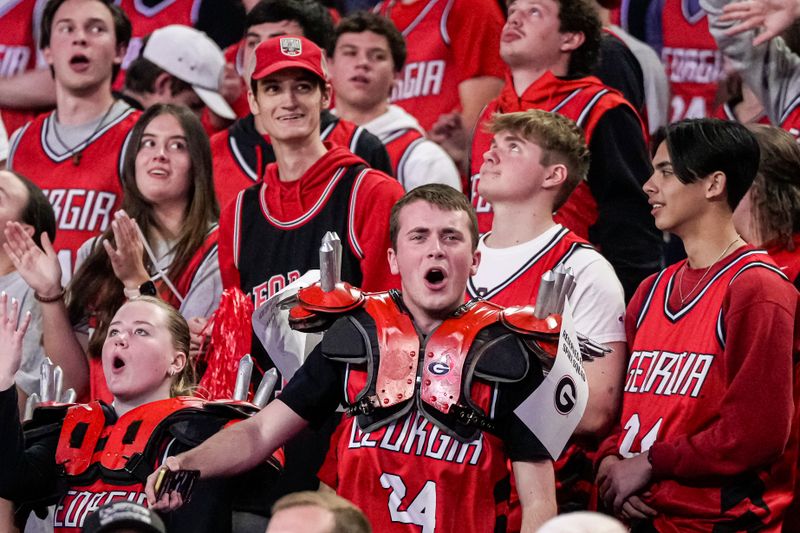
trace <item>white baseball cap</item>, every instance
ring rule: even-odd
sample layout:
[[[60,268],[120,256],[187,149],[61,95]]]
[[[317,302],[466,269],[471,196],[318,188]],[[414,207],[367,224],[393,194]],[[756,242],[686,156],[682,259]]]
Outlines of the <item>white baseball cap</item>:
[[[191,85],[194,91],[210,110],[219,116],[231,120],[236,119],[236,114],[224,98],[220,95],[219,90],[225,65],[225,59],[222,50],[204,33],[188,26],[180,25],[169,25],[152,31],[142,52],[142,57],[150,61],[168,73]]]

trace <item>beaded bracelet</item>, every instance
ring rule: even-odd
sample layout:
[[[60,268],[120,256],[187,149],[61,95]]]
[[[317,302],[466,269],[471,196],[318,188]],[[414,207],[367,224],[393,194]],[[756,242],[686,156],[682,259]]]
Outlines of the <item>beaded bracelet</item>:
[[[65,290],[62,286],[59,293],[53,296],[49,297],[45,297],[34,291],[34,298],[38,301],[42,303],[52,303],[62,299],[65,294]]]

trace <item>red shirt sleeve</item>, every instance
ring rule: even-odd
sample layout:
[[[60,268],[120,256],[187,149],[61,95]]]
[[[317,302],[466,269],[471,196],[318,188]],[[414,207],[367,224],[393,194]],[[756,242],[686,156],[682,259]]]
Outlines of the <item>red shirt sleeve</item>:
[[[476,77],[491,76],[504,79],[506,66],[499,56],[499,47],[504,18],[496,0],[456,0],[448,17],[446,26],[454,55],[459,82]]]
[[[362,250],[361,268],[363,275],[361,288],[366,291],[382,291],[400,287],[400,281],[398,276],[391,274],[387,257],[387,251],[391,245],[389,230],[389,220],[391,208],[404,193],[402,186],[395,180],[377,171],[369,171],[365,176],[356,194],[354,218],[354,232],[358,247]]]
[[[234,233],[234,228],[237,215],[237,209],[241,196],[241,192],[233,202],[228,203],[222,210],[220,215],[219,224],[218,258],[221,277],[224,289],[233,287],[240,288],[240,282],[239,273],[234,262],[234,250],[236,245]]]
[[[723,304],[724,322],[726,342],[724,356],[728,386],[716,421],[701,432],[655,443],[650,449],[654,478],[697,479],[715,475],[730,476],[770,463],[782,454],[788,440],[793,419],[793,381],[798,294],[789,284],[778,279],[773,272],[760,268],[753,268],[741,274],[731,285]]]

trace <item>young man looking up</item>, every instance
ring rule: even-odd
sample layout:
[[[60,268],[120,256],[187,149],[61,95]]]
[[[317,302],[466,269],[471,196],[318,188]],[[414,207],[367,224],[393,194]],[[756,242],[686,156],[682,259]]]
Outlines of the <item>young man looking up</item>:
[[[457,169],[447,153],[437,144],[425,138],[425,132],[415,118],[397,105],[390,105],[388,97],[405,63],[406,45],[402,35],[389,19],[367,12],[360,12],[340,20],[332,48],[329,52],[332,84],[336,95],[335,115],[361,126],[378,137],[385,145],[391,159],[393,174],[407,190],[426,183],[437,182],[461,189],[461,179]]]
[[[577,188],[557,214],[555,220],[595,245],[614,267],[627,296],[631,295],[640,281],[659,267],[661,258],[661,237],[648,215],[646,199],[640,190],[650,171],[642,123],[635,111],[623,97],[594,78],[587,76],[597,59],[601,24],[591,0],[515,0],[509,3],[509,16],[502,34],[500,52],[510,71],[501,95],[489,104],[482,115],[481,125],[493,114],[535,109],[557,112],[575,121],[583,129],[592,158],[587,177]],[[471,157],[472,193],[482,232],[491,228],[492,207],[477,191],[481,157],[491,144],[491,136],[479,125],[472,141]]]
[[[587,242],[553,220],[552,213],[562,205],[587,173],[590,156],[582,133],[575,123],[560,115],[539,110],[494,115],[487,126],[493,137],[489,150],[484,154],[479,189],[481,196],[492,203],[494,210],[492,229],[481,237],[478,247],[482,260],[476,275],[470,278],[467,286],[470,297],[482,297],[506,307],[513,305],[533,305],[536,301],[541,275],[557,266],[572,269],[577,284],[570,300],[577,332],[605,344],[612,352],[585,367],[590,393],[590,400],[575,434],[577,446],[570,447],[556,464],[556,475],[560,482],[559,505],[563,511],[589,508],[594,471],[589,456],[614,424],[621,395],[625,350],[625,334],[623,323],[625,307],[623,290],[610,264]]]
[[[504,530],[503,504],[508,495],[507,462],[511,459],[522,504],[523,532],[531,533],[556,512],[552,464],[543,446],[512,412],[542,381],[542,366],[511,331],[495,320],[500,312],[495,305],[479,301],[464,305],[466,282],[479,265],[477,221],[465,195],[446,185],[430,184],[409,191],[392,209],[390,226],[392,239],[387,255],[392,272],[400,275],[402,291],[369,296],[351,312],[337,320],[279,397],[256,416],[225,431],[192,452],[167,459],[168,469],[200,469],[202,476],[225,476],[251,468],[303,427],[326,418],[344,400],[351,412],[340,421],[343,438],[338,440],[338,493],[362,508],[376,531],[391,533],[454,532],[473,533]],[[447,415],[441,406],[448,394],[424,393],[427,381],[437,379],[433,372],[446,376],[452,399],[456,393],[452,387],[466,387],[471,398],[454,398]],[[473,360],[474,375],[463,366],[465,383],[441,368],[457,367],[474,349],[486,349],[485,356]],[[168,494],[156,503],[153,486],[157,472],[148,479],[148,502],[158,509],[182,503],[177,493]],[[458,417],[456,411],[473,416]],[[359,356],[369,353],[370,361]]]
[[[764,251],[745,244],[735,230],[731,215],[755,178],[759,163],[759,149],[755,137],[741,124],[712,119],[687,120],[670,126],[653,160],[655,171],[645,186],[657,227],[681,237],[688,257],[644,281],[635,294],[626,312],[626,332],[631,353],[623,396],[621,429],[604,443],[598,474],[601,496],[611,509],[629,521],[640,521],[641,531],[780,530],[784,512],[792,499],[797,458],[796,328],[797,292]]]
[[[58,226],[55,248],[58,252],[65,279],[71,275],[77,250],[83,242],[105,230],[121,203],[121,167],[124,147],[130,131],[139,114],[127,104],[114,99],[111,92],[111,81],[118,70],[131,32],[130,24],[122,11],[109,0],[50,0],[43,14],[41,43],[43,52],[55,79],[57,103],[55,112],[40,116],[19,130],[12,139],[8,167],[27,176],[45,192],[53,206]]]
[[[262,179],[265,166],[275,160],[275,155],[265,123],[265,118],[256,113],[251,113],[225,130],[214,135],[211,140],[215,181],[215,189],[219,203],[223,207],[235,197],[237,193]],[[255,48],[262,42],[277,36],[304,36],[325,51],[334,32],[332,19],[327,9],[316,0],[261,0],[247,15],[244,41],[240,49],[245,78],[248,82]],[[373,168],[391,175],[391,163],[383,145],[377,137],[351,122],[338,118],[329,111],[326,106],[322,109],[319,123],[321,139],[335,146],[344,146]]]

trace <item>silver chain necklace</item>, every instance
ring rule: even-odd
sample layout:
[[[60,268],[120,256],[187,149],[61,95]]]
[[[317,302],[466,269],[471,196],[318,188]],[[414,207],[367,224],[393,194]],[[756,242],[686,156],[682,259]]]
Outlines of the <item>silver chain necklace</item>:
[[[685,302],[694,292],[700,285],[713,267],[728,251],[737,241],[741,239],[741,235],[737,234],[736,237],[709,266],[698,281],[687,294],[684,298],[682,289],[684,273],[688,268],[688,259],[681,269],[678,284],[678,290],[681,308]]]

